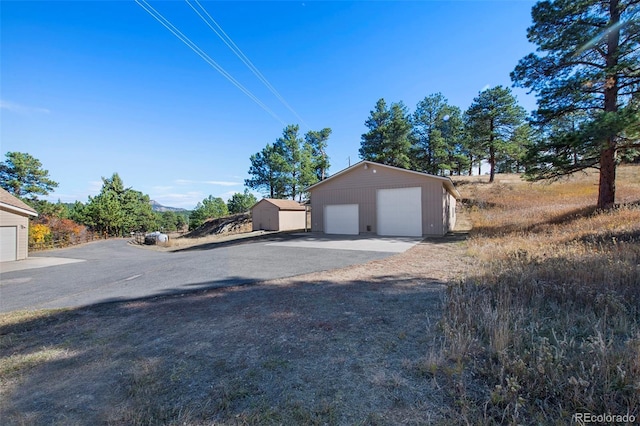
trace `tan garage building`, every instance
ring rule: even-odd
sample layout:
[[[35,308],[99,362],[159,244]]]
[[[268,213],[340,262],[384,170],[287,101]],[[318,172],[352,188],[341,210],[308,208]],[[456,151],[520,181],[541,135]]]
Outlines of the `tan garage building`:
[[[0,188],[0,262],[22,260],[28,258],[28,237],[29,217],[35,217],[38,215],[35,210],[2,188]]]
[[[456,202],[460,195],[449,178],[412,171],[368,161],[362,161],[308,188],[311,200],[311,230],[317,232],[353,235],[368,233],[384,236],[442,236],[454,228],[456,220]]]
[[[251,208],[252,222],[252,228],[254,231],[259,230],[280,231],[306,229],[306,207],[292,200],[274,199],[269,199],[265,198],[258,202]]]

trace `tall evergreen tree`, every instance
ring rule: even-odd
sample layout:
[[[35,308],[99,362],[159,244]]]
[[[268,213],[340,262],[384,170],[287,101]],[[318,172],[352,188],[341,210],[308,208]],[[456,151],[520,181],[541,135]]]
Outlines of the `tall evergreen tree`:
[[[324,180],[327,176],[327,172],[330,166],[329,158],[326,153],[327,143],[332,131],[330,128],[325,128],[319,131],[310,131],[305,134],[305,143],[309,145],[312,167],[314,169],[317,181]]]
[[[160,230],[164,232],[171,231],[175,231],[178,229],[177,222],[179,216],[173,211],[165,211],[163,212],[155,212],[156,221]]]
[[[111,236],[117,235],[124,221],[124,214],[117,193],[113,191],[105,190],[103,185],[103,190],[95,197],[90,197],[85,209],[86,220],[85,224],[93,228],[99,233]]]
[[[402,102],[394,103],[388,109],[384,99],[380,98],[377,102],[374,110],[370,111],[370,117],[365,121],[365,125],[369,128],[368,132],[362,135],[359,154],[362,159],[372,161],[403,168],[411,167],[410,153],[411,145],[410,138],[411,126],[408,115],[407,109]]]
[[[189,229],[192,230],[200,226],[208,219],[221,217],[228,214],[228,209],[227,205],[222,198],[210,195],[197,204],[195,209],[191,213],[189,217]]]
[[[320,158],[314,156],[314,147],[309,142],[305,142],[302,146],[299,165],[298,164],[299,172],[298,179],[301,191],[298,193],[299,199],[298,201],[302,201],[305,195],[303,189],[312,185],[319,181],[318,174],[323,172],[320,171],[318,167],[318,163],[324,161],[321,156]]]
[[[481,92],[474,100],[472,104],[465,113],[468,133],[473,145],[484,152],[490,167],[490,182],[494,182],[497,158],[505,153],[510,141],[515,142],[513,135],[517,128],[524,124],[526,112],[517,102],[510,89],[498,86]]]
[[[462,160],[459,156],[462,140],[463,124],[459,108],[449,105],[446,98],[442,94],[438,93],[426,97],[419,102],[411,118],[412,130],[412,169],[432,174],[443,174],[454,169],[459,169],[458,163]]]
[[[227,203],[227,206],[229,213],[234,214],[247,212],[257,201],[256,197],[245,188],[244,193],[234,193]]]
[[[47,195],[57,187],[58,183],[49,178],[49,172],[42,168],[42,164],[39,160],[27,153],[15,152],[6,152],[6,161],[0,163],[0,186],[16,197],[36,200],[38,195]]]
[[[250,178],[245,180],[245,185],[249,188],[268,194],[270,198],[285,198],[286,186],[282,178],[284,168],[285,168],[284,159],[272,144],[267,144],[263,150],[251,156],[250,159],[251,165],[249,171]]]
[[[591,167],[599,169],[599,188],[597,205],[600,209],[614,206],[615,194],[616,167],[619,153],[630,153],[640,147],[640,2],[636,0],[548,0],[537,3],[532,10],[533,23],[527,34],[529,41],[537,45],[539,53],[532,53],[522,58],[510,76],[516,85],[529,88],[538,94],[538,108],[534,121],[541,129],[542,137],[538,139],[529,156],[532,162],[527,174],[530,179],[553,178]],[[569,118],[583,118],[574,128],[559,126],[553,123]]]
[[[302,153],[301,145],[303,140],[298,136],[299,129],[299,125],[288,125],[283,131],[283,135],[274,142],[274,148],[284,161],[280,170],[280,178],[285,187],[285,197],[289,197],[295,199],[301,188],[300,179],[301,169],[300,165]]]
[[[374,111],[371,111],[369,118],[365,121],[365,125],[369,128],[368,132],[362,135],[361,140],[361,146],[359,150],[359,154],[362,159],[377,162],[382,162],[385,160],[384,153],[386,134],[386,128],[390,119],[390,112],[387,107],[386,101],[382,98],[377,101]]]
[[[510,138],[503,151],[497,154],[496,161],[496,168],[499,173],[521,173],[525,171],[525,167],[527,150],[530,149],[533,138],[531,125],[525,123],[515,129]]]
[[[83,224],[88,225],[89,223],[88,213],[85,205],[79,201],[75,201],[75,203],[70,207],[69,212],[69,218],[75,222]]]
[[[320,131],[309,131],[305,136],[304,140],[299,137],[299,125],[288,125],[283,131],[283,135],[272,144],[268,144],[262,151],[251,156],[251,165],[249,173],[252,177],[245,180],[245,186],[269,194],[270,198],[289,198],[293,199],[297,197],[301,200],[304,195],[304,188],[313,184],[319,180],[318,176],[325,174],[329,166],[329,161],[325,151],[331,130],[327,128]]]
[[[124,215],[123,222],[121,229],[121,235],[125,236],[132,232],[145,232],[157,227],[157,217],[154,213],[151,204],[149,195],[148,195],[128,187],[123,193],[120,198],[121,207]]]
[[[156,217],[152,210],[149,196],[130,188],[125,188],[122,180],[118,174],[114,173],[111,178],[102,178],[103,184],[101,191],[96,197],[89,197],[88,203],[82,208],[77,202],[73,210],[72,217],[76,220],[83,220],[82,223],[92,227],[99,232],[112,236],[124,236],[134,231],[148,231],[156,226]]]

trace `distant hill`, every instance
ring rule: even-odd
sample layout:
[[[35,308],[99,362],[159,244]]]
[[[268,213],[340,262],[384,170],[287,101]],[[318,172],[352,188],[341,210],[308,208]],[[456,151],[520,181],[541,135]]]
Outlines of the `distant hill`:
[[[177,212],[187,212],[188,210],[181,208],[170,207],[164,206],[155,201],[156,200],[151,200],[150,202],[153,211],[162,212],[170,211]]]

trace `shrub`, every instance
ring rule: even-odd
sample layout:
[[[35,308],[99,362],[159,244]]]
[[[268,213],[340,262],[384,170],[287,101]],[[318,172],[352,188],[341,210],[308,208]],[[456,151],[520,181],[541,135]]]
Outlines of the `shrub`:
[[[43,244],[47,239],[47,238],[51,236],[51,232],[50,228],[46,225],[42,224],[34,224],[29,227],[29,239],[30,243],[39,244]]]

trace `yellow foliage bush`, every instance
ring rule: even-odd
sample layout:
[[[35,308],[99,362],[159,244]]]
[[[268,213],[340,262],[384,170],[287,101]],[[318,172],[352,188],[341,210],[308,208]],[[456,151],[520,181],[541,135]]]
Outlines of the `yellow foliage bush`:
[[[30,227],[29,232],[31,241],[35,243],[43,243],[48,236],[51,235],[51,230],[47,225],[41,224],[36,224],[31,226]]]

